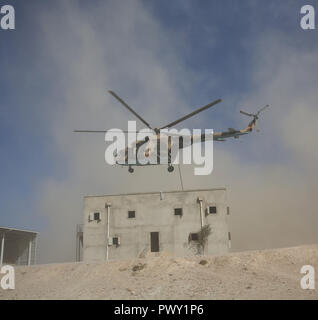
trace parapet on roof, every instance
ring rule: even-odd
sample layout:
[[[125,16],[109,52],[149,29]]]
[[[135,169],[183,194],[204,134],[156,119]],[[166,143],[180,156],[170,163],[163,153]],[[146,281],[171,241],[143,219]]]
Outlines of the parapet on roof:
[[[226,191],[226,188],[224,187],[220,187],[216,188],[200,189],[178,190],[164,191],[142,192],[132,193],[114,194],[94,195],[88,195],[84,196],[84,198],[93,197],[98,197],[117,196],[122,196],[139,195],[154,194],[158,194],[163,193],[161,194],[176,193],[196,192],[215,191]]]

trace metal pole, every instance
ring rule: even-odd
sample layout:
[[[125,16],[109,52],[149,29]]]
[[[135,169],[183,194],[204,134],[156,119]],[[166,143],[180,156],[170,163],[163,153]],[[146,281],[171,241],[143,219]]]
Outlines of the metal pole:
[[[203,200],[199,198],[198,197],[198,201],[200,206],[200,215],[201,225],[201,229],[202,229],[204,224],[203,217],[203,209],[202,202]]]
[[[38,263],[37,262],[37,233],[35,236],[35,243],[34,258],[34,264]]]
[[[76,262],[80,261],[79,260],[79,248],[78,250],[79,246],[79,229],[77,224],[76,235]]]
[[[203,214],[203,207],[202,202],[204,201],[200,198],[198,198],[198,200],[200,207],[200,216],[201,220],[200,218],[201,222],[201,233],[204,225]],[[203,255],[206,253],[204,253],[205,249],[205,245],[202,245]]]
[[[231,232],[228,232],[228,241],[229,249],[231,249]]]
[[[83,244],[83,236],[79,238],[79,261],[81,261],[81,247],[82,247],[84,246],[80,244]]]
[[[4,245],[5,235],[4,232],[2,236],[1,247],[1,252],[0,261],[0,265],[1,267],[3,263],[4,249]]]
[[[32,246],[32,238],[29,242],[28,258],[28,266],[32,265],[31,264],[31,260]]]
[[[109,257],[109,243],[110,227],[109,223],[110,219],[110,209],[111,205],[108,203],[106,203],[107,215],[107,244],[106,257],[106,261],[108,261]]]

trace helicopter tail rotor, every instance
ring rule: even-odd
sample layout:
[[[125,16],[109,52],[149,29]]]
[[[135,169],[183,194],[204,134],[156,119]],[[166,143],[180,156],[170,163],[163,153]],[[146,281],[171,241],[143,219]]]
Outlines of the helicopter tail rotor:
[[[247,116],[252,117],[253,117],[253,119],[249,125],[249,127],[255,126],[256,128],[257,133],[258,132],[260,131],[257,125],[257,128],[256,125],[256,124],[259,117],[259,114],[267,108],[270,106],[268,105],[267,105],[263,107],[255,114],[253,114],[240,110],[240,113]]]
[[[248,116],[258,119],[259,114],[264,110],[270,106],[268,105],[267,105],[263,107],[255,114],[253,114],[240,110],[240,113],[245,115]]]

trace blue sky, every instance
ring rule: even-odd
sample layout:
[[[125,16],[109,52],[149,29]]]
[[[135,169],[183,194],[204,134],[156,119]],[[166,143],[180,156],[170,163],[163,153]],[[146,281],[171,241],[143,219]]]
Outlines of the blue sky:
[[[276,102],[271,93],[277,97],[282,92],[281,105],[274,105],[271,115],[265,115],[261,125],[262,133],[216,147],[215,152],[229,152],[240,161],[265,172],[269,166],[292,164],[294,168],[308,167],[298,156],[296,149],[302,147],[302,143],[291,145],[281,137],[293,123],[293,117],[282,130],[279,122],[289,112],[288,103],[294,96],[301,97],[313,96],[317,88],[313,72],[318,62],[308,54],[318,57],[317,30],[305,31],[299,27],[301,4],[314,4],[318,10],[317,1],[236,1],[232,0],[198,1],[191,0],[131,1],[68,1],[67,5],[61,1],[10,1],[16,9],[16,31],[0,31],[0,64],[1,68],[0,87],[0,172],[0,225],[40,230],[44,239],[51,219],[42,211],[50,205],[42,205],[43,191],[52,184],[68,186],[86,179],[94,166],[88,162],[74,164],[72,155],[84,153],[83,149],[93,138],[73,138],[72,129],[84,127],[93,129],[124,125],[129,116],[111,100],[95,98],[104,95],[103,88],[116,90],[154,125],[160,125],[218,98],[223,98],[222,105],[186,122],[188,128],[207,127],[217,130],[245,126],[249,119],[239,116],[238,111],[243,107],[248,111],[254,111],[266,104]],[[291,67],[300,70],[299,83],[271,88],[279,70],[285,75]],[[74,211],[81,207],[81,195],[92,192],[117,192],[119,188],[92,182],[89,187],[73,191],[79,202]],[[108,171],[95,173],[107,179]],[[83,176],[73,171],[78,167],[79,172],[87,171]],[[75,220],[80,221],[81,213],[77,211]],[[81,147],[69,143],[79,143],[74,139],[80,139]],[[295,60],[284,67],[289,58]],[[131,179],[121,174],[121,179]],[[54,200],[59,203],[59,194]]]

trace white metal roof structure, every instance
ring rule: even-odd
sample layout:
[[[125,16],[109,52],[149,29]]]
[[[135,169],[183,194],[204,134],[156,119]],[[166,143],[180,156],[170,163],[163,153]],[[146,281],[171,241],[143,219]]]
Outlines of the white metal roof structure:
[[[7,227],[0,227],[0,265],[6,264],[19,265],[30,265],[36,263],[36,243],[38,232],[33,231]]]

